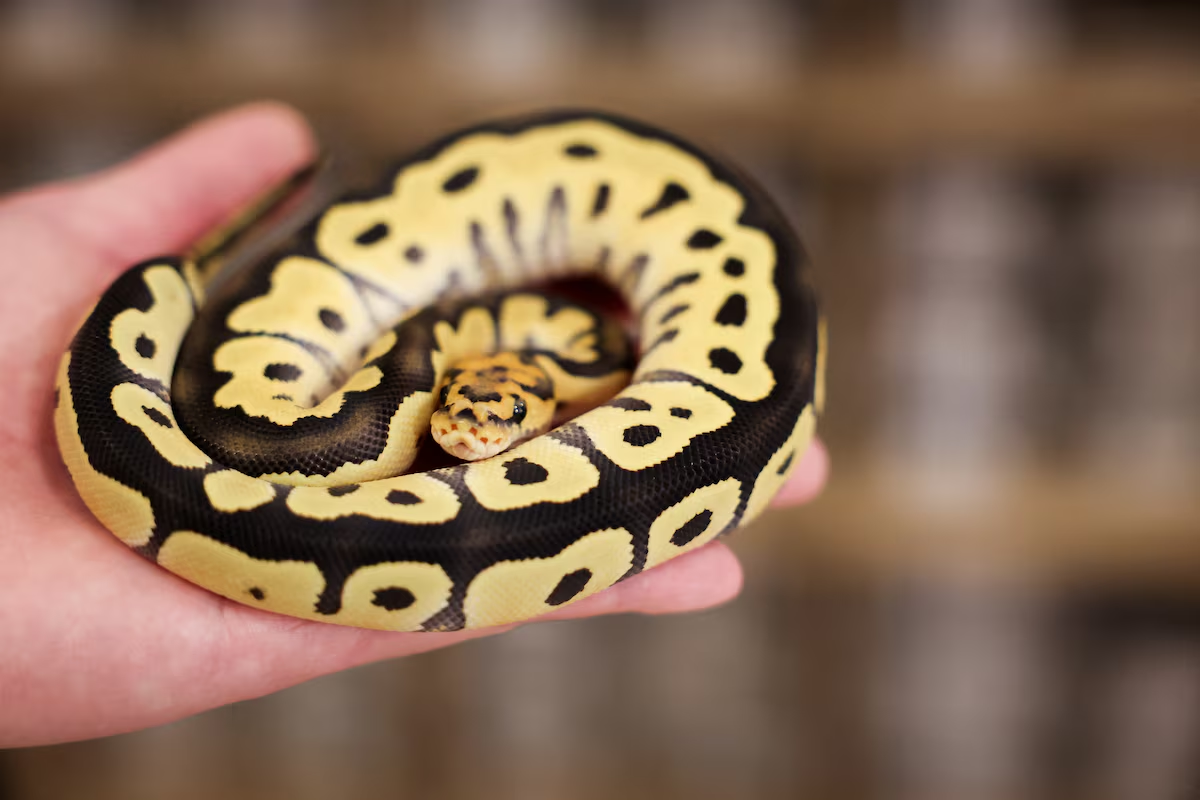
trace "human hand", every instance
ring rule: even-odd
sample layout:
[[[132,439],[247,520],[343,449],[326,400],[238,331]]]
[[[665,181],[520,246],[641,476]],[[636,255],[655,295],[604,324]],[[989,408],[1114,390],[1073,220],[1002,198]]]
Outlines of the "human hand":
[[[262,103],[209,119],[104,174],[36,189],[0,199],[0,282],[0,375],[4,376],[0,425],[0,506],[5,510],[0,523],[0,747],[54,742],[117,733],[160,724],[223,704],[263,695],[317,676],[377,660],[423,652],[506,629],[442,633],[393,633],[346,628],[289,618],[242,606],[188,584],[132,553],[95,520],[79,498],[58,455],[51,422],[52,386],[57,362],[88,306],[126,266],[153,256],[178,252],[267,188],[313,159],[312,134],[293,110]],[[627,612],[659,614],[701,609],[727,601],[739,593],[742,577],[737,560],[723,543],[714,543],[624,582],[548,617],[558,619]],[[827,473],[827,453],[815,443],[776,502],[790,504],[807,501],[819,491]]]

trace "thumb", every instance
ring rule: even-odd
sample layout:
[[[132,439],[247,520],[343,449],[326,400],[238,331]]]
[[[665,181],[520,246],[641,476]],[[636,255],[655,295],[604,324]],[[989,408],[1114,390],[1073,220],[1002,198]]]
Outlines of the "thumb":
[[[316,148],[312,132],[297,111],[277,103],[266,102],[244,106],[204,119],[126,162],[96,175],[52,186],[36,193],[54,209],[54,221],[74,242],[101,257],[101,264],[115,271],[147,258],[181,251],[274,185],[313,160]]]

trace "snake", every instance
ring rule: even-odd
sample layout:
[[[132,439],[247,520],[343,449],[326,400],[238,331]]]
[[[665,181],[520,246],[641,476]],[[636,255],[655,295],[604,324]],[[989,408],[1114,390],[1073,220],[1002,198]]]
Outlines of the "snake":
[[[306,620],[394,631],[443,631],[511,624],[553,612],[708,543],[761,516],[810,446],[824,401],[825,327],[805,249],[779,206],[739,169],[672,134],[643,122],[591,110],[557,110],[478,124],[449,134],[407,157],[366,188],[340,190],[285,231],[278,197],[255,204],[216,238],[244,245],[242,258],[213,245],[144,261],[127,269],[100,295],[60,360],[55,384],[54,421],[61,456],[85,505],[120,542],[179,577],[240,604]],[[623,318],[596,303],[615,296]]]

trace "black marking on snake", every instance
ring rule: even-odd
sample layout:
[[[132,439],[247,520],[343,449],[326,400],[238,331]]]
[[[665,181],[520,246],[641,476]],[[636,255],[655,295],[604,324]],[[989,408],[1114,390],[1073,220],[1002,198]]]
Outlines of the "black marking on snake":
[[[706,250],[714,247],[723,241],[723,237],[708,229],[704,228],[700,228],[695,231],[687,241],[686,245],[690,249],[697,249]]]
[[[404,490],[391,490],[385,498],[387,502],[396,505],[414,505],[422,502],[422,498],[412,492]]]
[[[683,419],[688,419],[692,416],[693,412],[689,409],[678,407],[671,407],[670,412],[671,416]]]
[[[542,257],[548,262],[564,261],[567,253],[568,230],[567,225],[568,219],[566,193],[562,186],[555,186],[551,192],[547,205],[546,216],[539,244]]]
[[[682,287],[698,281],[701,276],[699,272],[691,272],[676,276],[667,283],[662,286],[646,303],[647,308],[663,297]]]
[[[652,410],[652,406],[645,401],[638,398],[630,397],[618,397],[608,402],[606,405],[628,411],[647,411]]]
[[[564,149],[564,153],[569,157],[586,159],[598,156],[598,150],[591,145],[583,143],[575,143],[568,146]]]
[[[257,331],[253,336],[274,338],[294,344],[307,352],[320,362],[321,366],[331,377],[331,382],[336,385],[344,383],[346,377],[340,368],[338,359],[329,351],[319,345],[285,333],[265,331]]]
[[[654,203],[641,212],[640,219],[646,219],[668,209],[677,204],[690,199],[690,194],[683,186],[674,182],[668,182],[664,187],[660,196]]]
[[[796,452],[793,450],[785,459],[777,470],[777,475],[781,476],[785,475],[791,466],[795,456]]]
[[[662,315],[658,323],[664,325],[680,314],[690,309],[690,304],[682,303],[674,306]]]
[[[628,266],[618,280],[618,283],[623,290],[632,293],[636,288],[640,282],[649,261],[649,255],[645,253],[639,253],[633,258]]]
[[[442,186],[443,191],[447,193],[457,193],[467,188],[475,182],[479,175],[480,169],[474,165],[463,169],[455,173],[447,179]]]
[[[407,247],[403,253],[404,258],[410,263],[415,264],[421,263],[424,258],[424,250],[419,246],[414,244]]]
[[[601,247],[595,260],[592,265],[591,269],[594,273],[602,275],[607,275],[609,271],[609,262],[611,258],[611,248],[606,245]]]
[[[609,183],[601,183],[597,189],[590,215],[594,218],[599,216],[605,212],[610,201],[611,189]]]
[[[726,374],[736,374],[741,370],[743,363],[739,356],[731,350],[722,347],[710,350],[709,355],[709,360],[712,367]]]
[[[716,324],[724,326],[743,326],[747,316],[747,300],[743,294],[736,293],[730,295],[722,305],[715,318]]]
[[[505,477],[509,484],[519,486],[535,484],[544,482],[549,476],[548,471],[542,466],[523,457],[519,457],[504,463]]]
[[[680,329],[676,328],[672,328],[664,332],[658,337],[648,346],[643,351],[643,356],[660,346],[674,340],[680,334]]]
[[[484,273],[492,278],[497,278],[502,273],[498,262],[486,240],[486,233],[481,223],[473,220],[469,225],[472,247],[478,266]]]
[[[388,236],[390,232],[389,226],[385,223],[379,222],[359,234],[354,240],[356,244],[365,246],[375,244]]]
[[[469,385],[464,385],[460,387],[460,394],[472,403],[495,402],[499,402],[502,398],[501,394],[497,392],[488,390],[478,390],[474,387]]]
[[[506,232],[514,254],[520,262],[524,265],[524,251],[518,236],[519,228],[519,214],[514,203],[510,197],[505,197],[503,202],[502,211],[505,221]]]
[[[528,412],[526,401],[518,395],[513,394],[513,410],[509,422],[514,425],[520,425],[526,417]]]
[[[647,446],[657,440],[661,435],[661,431],[656,425],[637,425],[626,429],[623,433],[623,438],[626,443],[635,447],[642,447]]]
[[[564,576],[546,598],[545,603],[550,606],[559,606],[573,599],[583,591],[592,578],[592,572],[586,568],[581,568]]]
[[[280,400],[290,402],[294,402],[294,399],[291,395],[283,393],[273,395],[271,399],[276,400]]]
[[[260,601],[264,600],[266,596],[265,592],[262,588],[255,586],[247,590],[247,593],[256,600]]]
[[[157,349],[156,344],[153,340],[143,334],[139,335],[135,343],[135,349],[139,356],[146,359],[152,359],[155,355]]]
[[[155,304],[154,296],[144,279],[144,272],[138,275],[135,283],[127,287],[126,301],[128,305],[142,312],[148,312]],[[142,266],[150,266],[150,262],[148,262]]]
[[[388,611],[396,611],[408,608],[416,602],[416,597],[410,590],[400,587],[389,587],[382,589],[378,589],[373,592],[372,604]]]
[[[339,313],[332,309],[326,308],[321,308],[318,314],[320,320],[324,327],[333,332],[339,333],[345,329],[346,325],[345,321]]]
[[[678,547],[685,546],[706,531],[710,524],[713,516],[712,511],[707,509],[695,515],[695,516],[675,531],[671,537],[670,543]]]
[[[743,260],[735,257],[728,257],[723,265],[723,270],[729,277],[739,277],[745,274],[745,264]]]
[[[346,484],[344,485],[328,487],[327,492],[331,497],[341,497],[352,493],[356,491],[360,488],[360,484]]]
[[[159,410],[151,407],[143,406],[142,410],[146,417],[162,427],[169,429],[173,428],[174,426],[170,419]]]
[[[264,376],[269,379],[284,382],[292,382],[298,379],[302,374],[301,368],[293,364],[273,363],[267,365],[264,369]]]
[[[540,380],[534,384],[528,385],[519,381],[514,381],[522,390],[542,400],[550,400],[554,395],[553,386],[546,380]]]

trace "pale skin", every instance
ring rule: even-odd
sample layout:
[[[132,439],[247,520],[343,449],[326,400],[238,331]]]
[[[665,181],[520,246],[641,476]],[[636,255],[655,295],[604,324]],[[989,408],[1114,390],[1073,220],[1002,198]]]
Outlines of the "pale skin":
[[[97,523],[78,497],[58,456],[51,424],[54,367],[83,314],[107,284],[127,266],[153,256],[178,252],[256,195],[313,158],[315,140],[296,112],[275,104],[255,104],[207,119],[106,173],[0,197],[0,375],[4,376],[0,418],[0,621],[0,747],[51,743],[130,731],[161,724],[230,702],[256,697],[323,675],[377,660],[410,655],[497,633],[505,629],[438,634],[408,634],[360,630],[292,619],[238,605],[181,581],[131,552]],[[742,573],[734,554],[716,542],[554,614],[557,619],[630,612],[662,615],[706,608],[731,600],[741,589]],[[809,451],[775,504],[803,503],[818,494],[828,471],[828,455],[818,442]]]

